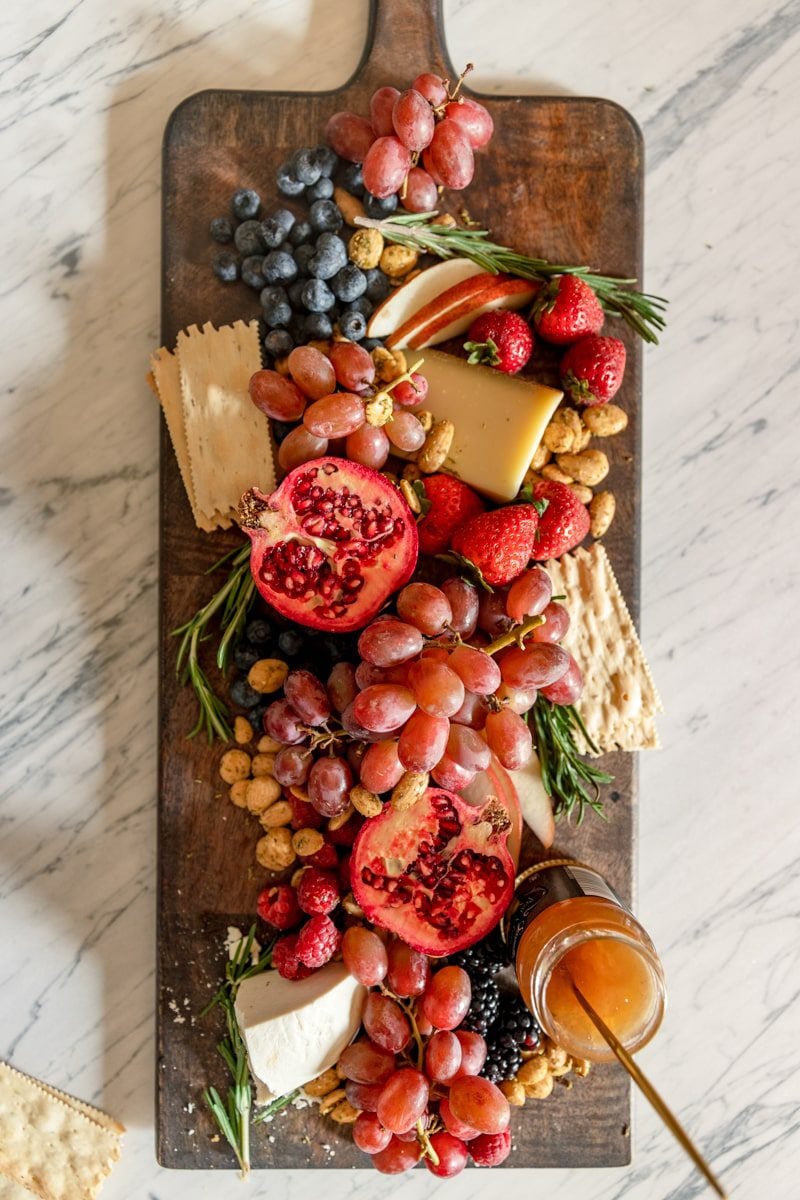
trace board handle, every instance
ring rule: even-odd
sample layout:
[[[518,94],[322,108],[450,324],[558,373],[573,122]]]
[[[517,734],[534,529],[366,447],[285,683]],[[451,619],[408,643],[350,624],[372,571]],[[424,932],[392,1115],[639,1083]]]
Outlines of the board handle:
[[[454,75],[444,42],[442,10],[442,0],[371,0],[366,46],[360,74],[364,81],[374,87],[399,82],[401,86],[408,86],[419,73],[432,70],[452,79]]]

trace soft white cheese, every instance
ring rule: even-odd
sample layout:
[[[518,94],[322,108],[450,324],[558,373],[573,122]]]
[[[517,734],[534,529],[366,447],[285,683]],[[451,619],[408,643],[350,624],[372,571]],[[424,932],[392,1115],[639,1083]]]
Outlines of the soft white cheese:
[[[237,1019],[246,1047],[252,1072],[256,1079],[259,1101],[283,1095],[307,1082],[334,1065],[359,1028],[366,989],[353,978],[341,962],[327,965],[303,981],[287,981],[276,971],[268,971],[246,980],[239,987],[235,1005]]]

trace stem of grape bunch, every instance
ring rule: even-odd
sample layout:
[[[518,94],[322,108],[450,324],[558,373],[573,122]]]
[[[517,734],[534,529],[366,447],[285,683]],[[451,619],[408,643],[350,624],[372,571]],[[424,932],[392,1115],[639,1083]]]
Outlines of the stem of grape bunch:
[[[438,212],[401,215],[379,220],[363,217],[355,217],[356,224],[377,229],[386,240],[444,259],[466,257],[492,274],[506,273],[528,279],[544,282],[558,275],[571,274],[583,279],[594,290],[607,314],[623,319],[646,343],[657,344],[659,332],[665,328],[664,314],[668,302],[663,298],[635,290],[636,279],[601,274],[588,266],[549,263],[544,259],[521,254],[511,248],[491,241],[488,230],[437,223]]]

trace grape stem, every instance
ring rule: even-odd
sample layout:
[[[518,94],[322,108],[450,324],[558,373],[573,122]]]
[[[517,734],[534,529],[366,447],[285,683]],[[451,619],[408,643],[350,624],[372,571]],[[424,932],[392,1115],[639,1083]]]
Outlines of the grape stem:
[[[484,652],[490,656],[511,645],[515,644],[522,648],[524,647],[525,638],[536,628],[546,623],[546,618],[542,615],[537,615],[526,619],[523,623],[498,637],[487,646],[482,648]]]
[[[431,1143],[427,1130],[423,1127],[421,1117],[417,1122],[416,1126],[418,1135],[418,1140],[422,1148],[423,1156],[428,1158],[435,1167],[441,1163],[438,1155]]]

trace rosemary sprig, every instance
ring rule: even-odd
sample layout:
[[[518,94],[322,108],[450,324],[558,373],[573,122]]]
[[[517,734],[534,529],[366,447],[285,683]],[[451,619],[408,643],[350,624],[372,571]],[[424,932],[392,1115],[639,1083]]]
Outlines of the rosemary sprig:
[[[536,750],[539,758],[543,785],[553,801],[555,815],[569,818],[577,811],[576,824],[581,824],[587,806],[604,818],[603,804],[599,797],[599,786],[612,782],[613,776],[598,769],[579,754],[575,742],[575,731],[580,732],[591,749],[597,751],[577,710],[572,705],[554,705],[540,696],[535,702],[532,712],[536,734]]]
[[[272,962],[269,950],[263,952],[252,962],[255,931],[255,924],[239,943],[232,958],[226,964],[224,982],[200,1016],[205,1015],[218,1006],[223,1009],[228,1035],[216,1046],[233,1078],[224,1100],[213,1086],[204,1089],[203,1097],[220,1130],[233,1149],[240,1166],[242,1178],[246,1178],[250,1168],[250,1129],[252,1106],[252,1092],[246,1050],[235,1015],[235,1001],[239,986],[245,980],[263,971]],[[294,1096],[280,1097],[267,1108],[275,1111],[289,1103]],[[270,1113],[266,1111],[253,1120],[263,1120]]]
[[[660,297],[634,290],[635,279],[598,274],[589,267],[550,263],[546,260],[521,254],[508,247],[491,241],[487,230],[444,225],[436,223],[437,212],[420,214],[406,214],[381,220],[357,217],[356,224],[377,228],[387,240],[443,258],[466,257],[493,274],[504,272],[528,279],[546,281],[557,275],[570,274],[580,277],[595,290],[605,311],[621,318],[648,343],[658,344],[658,334],[665,326],[664,312],[668,302]]]
[[[224,674],[228,667],[231,653],[244,627],[249,609],[255,595],[255,587],[249,570],[250,542],[245,545],[234,549],[209,568],[206,574],[214,572],[226,563],[230,563],[227,580],[214,596],[183,625],[173,631],[171,635],[181,637],[176,664],[177,674],[183,683],[190,683],[197,697],[200,709],[197,722],[188,736],[192,738],[204,730],[210,743],[216,737],[227,740],[231,737],[228,709],[224,702],[215,692],[199,660],[199,645],[210,636],[210,624],[218,618],[222,632],[216,655],[217,666]]]

